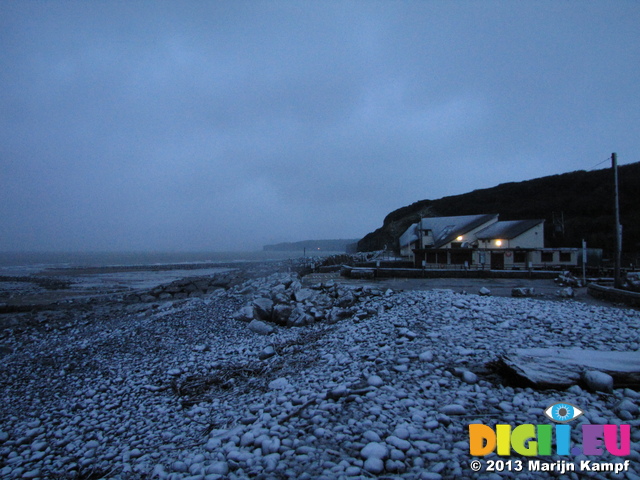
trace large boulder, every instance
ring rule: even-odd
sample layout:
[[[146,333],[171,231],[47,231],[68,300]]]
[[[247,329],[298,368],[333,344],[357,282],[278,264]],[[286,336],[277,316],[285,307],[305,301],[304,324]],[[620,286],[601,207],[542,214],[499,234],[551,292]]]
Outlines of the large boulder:
[[[240,309],[234,316],[235,319],[238,320],[246,322],[251,322],[254,318],[254,308],[251,306],[245,306]]]
[[[355,302],[355,297],[351,291],[347,290],[342,292],[336,304],[340,307],[348,307],[354,304]]]
[[[306,288],[301,288],[294,293],[294,299],[298,302],[304,302],[308,300],[312,300],[313,298],[317,293],[314,291],[310,289]]]
[[[273,309],[273,316],[272,314],[273,321],[277,323],[277,324],[286,325],[293,311],[293,306],[286,304],[277,304]]]
[[[302,327],[314,323],[314,317],[308,313],[300,306],[297,306],[293,311],[291,315],[287,321],[287,326]]]
[[[263,320],[271,320],[272,316],[273,306],[273,302],[271,299],[264,297],[260,297],[253,300],[253,305],[256,318]]]

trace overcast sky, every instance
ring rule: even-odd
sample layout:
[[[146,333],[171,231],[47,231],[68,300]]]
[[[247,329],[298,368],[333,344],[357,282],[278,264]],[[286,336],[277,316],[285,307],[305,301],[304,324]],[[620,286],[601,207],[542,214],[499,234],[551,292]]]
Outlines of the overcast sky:
[[[73,2],[0,1],[0,250],[254,250],[266,243],[312,239],[359,238],[380,226],[386,213],[405,205],[505,183],[594,167],[616,151],[622,164],[640,161],[640,1],[341,1]]]

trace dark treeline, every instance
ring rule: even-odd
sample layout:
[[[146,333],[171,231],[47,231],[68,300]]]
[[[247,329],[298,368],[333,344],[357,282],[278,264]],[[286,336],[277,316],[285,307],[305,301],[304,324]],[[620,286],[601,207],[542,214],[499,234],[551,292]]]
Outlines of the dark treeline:
[[[579,247],[583,238],[591,248],[601,248],[608,252],[614,250],[614,204],[613,171],[609,168],[595,171],[578,171],[520,182],[505,183],[492,188],[477,190],[465,194],[446,197],[435,200],[422,200],[391,212],[384,220],[383,226],[360,240],[357,247],[361,251],[379,250],[385,247],[397,249],[399,236],[422,216],[445,216],[498,213],[501,220],[532,219],[545,219],[545,241],[547,247]],[[640,251],[640,162],[619,167],[621,223],[623,227],[623,251],[633,253]]]

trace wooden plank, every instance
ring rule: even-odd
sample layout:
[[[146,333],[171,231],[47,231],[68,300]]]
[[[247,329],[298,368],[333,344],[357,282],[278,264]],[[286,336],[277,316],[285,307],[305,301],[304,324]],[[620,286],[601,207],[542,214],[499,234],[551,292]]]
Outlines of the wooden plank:
[[[579,383],[581,374],[585,371],[595,370],[607,373],[613,377],[615,387],[640,387],[640,352],[599,351],[595,350],[533,348],[529,349],[518,349],[514,353],[503,356],[500,360],[501,365],[507,372],[538,388],[565,388]]]

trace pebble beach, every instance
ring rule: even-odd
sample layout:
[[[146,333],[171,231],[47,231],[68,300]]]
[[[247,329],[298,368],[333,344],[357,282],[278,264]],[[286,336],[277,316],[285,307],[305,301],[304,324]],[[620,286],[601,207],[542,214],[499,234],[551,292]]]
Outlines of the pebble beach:
[[[553,301],[460,294],[451,290],[399,291],[331,280],[307,283],[295,273],[284,271],[245,278],[184,298],[173,298],[83,303],[75,308],[22,315],[19,328],[14,323],[1,331],[0,478],[55,479],[322,479],[609,478],[640,479],[639,392],[619,385],[608,392],[593,392],[577,384],[563,391],[535,389],[506,378],[494,367],[501,356],[519,348],[552,347],[612,351],[638,351],[640,347],[640,311],[592,305],[571,300]],[[493,453],[483,458],[480,472],[470,469],[469,423],[550,424],[543,410],[560,401],[579,406],[585,413],[572,423],[572,440],[579,442],[581,424],[631,424],[631,454],[623,458],[604,452],[597,462],[619,463],[628,459],[631,466],[619,472],[486,471],[488,461],[501,458]],[[546,462],[587,460],[584,455],[565,457],[553,455],[537,459]]]

